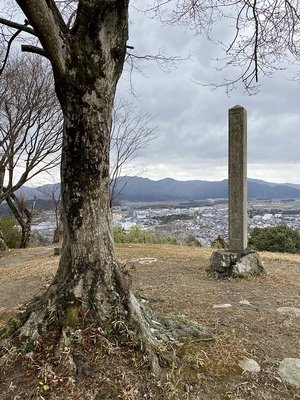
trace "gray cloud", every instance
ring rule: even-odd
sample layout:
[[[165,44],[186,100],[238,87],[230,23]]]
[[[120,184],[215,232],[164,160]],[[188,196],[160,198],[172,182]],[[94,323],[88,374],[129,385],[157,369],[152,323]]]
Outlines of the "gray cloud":
[[[225,70],[220,72],[216,71],[217,63],[211,59],[222,58],[223,54],[220,47],[179,27],[161,27],[159,22],[147,19],[144,15],[132,12],[131,17],[133,22],[129,42],[141,54],[154,54],[160,47],[165,47],[169,54],[185,56],[191,51],[195,52],[192,59],[184,61],[172,73],[164,73],[154,63],[148,62],[145,71],[146,77],[133,73],[133,84],[139,95],[138,99],[129,99],[156,116],[155,120],[160,129],[160,136],[146,149],[140,152],[139,157],[134,161],[135,165],[145,166],[146,172],[142,175],[155,179],[170,177],[177,179],[195,179],[220,180],[227,177],[227,121],[228,109],[238,104],[246,108],[248,116],[248,175],[253,178],[268,179],[278,182],[299,182],[300,164],[299,148],[300,142],[300,113],[298,103],[300,92],[299,84],[289,80],[296,68],[291,66],[285,71],[279,71],[271,78],[261,77],[261,85],[259,93],[254,96],[247,95],[242,85],[227,95],[224,88],[214,90],[197,84],[192,81],[201,83],[222,82],[224,78],[235,76],[239,73],[238,69]],[[126,79],[122,78],[117,95],[124,96],[126,92]],[[216,27],[216,33],[222,33],[222,27]],[[229,41],[229,34],[225,32],[222,39],[227,35]]]

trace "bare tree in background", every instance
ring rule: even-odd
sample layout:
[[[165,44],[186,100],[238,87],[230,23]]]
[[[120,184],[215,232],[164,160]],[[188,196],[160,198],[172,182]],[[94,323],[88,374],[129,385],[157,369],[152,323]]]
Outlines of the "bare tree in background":
[[[20,226],[22,234],[20,243],[19,248],[28,248],[30,244],[31,230],[33,213],[35,206],[36,201],[36,197],[34,197],[32,205],[30,207],[29,200],[21,193],[19,193],[18,196],[13,193],[5,199],[8,205]]]
[[[50,184],[38,187],[37,190],[47,199],[52,203],[54,209],[55,217],[55,228],[53,236],[53,243],[60,243],[62,239],[63,231],[62,220],[61,216],[62,216],[61,190],[60,183],[53,183],[55,184]]]
[[[7,198],[9,206],[14,204],[12,196],[16,196],[16,191],[31,179],[39,174],[48,172],[59,165],[62,140],[62,114],[54,91],[53,80],[50,70],[37,57],[29,56],[16,56],[8,62],[4,71],[0,76],[0,142],[1,146],[0,153],[0,203]],[[29,240],[24,239],[26,243],[22,246],[27,246]],[[25,226],[22,222],[22,232]],[[22,221],[19,216],[18,222]]]
[[[150,7],[145,6],[144,11],[149,17],[158,19],[165,25],[181,25],[194,32],[198,35],[203,35],[221,47],[220,56],[216,62],[216,69],[221,70],[237,67],[230,72],[233,78],[224,80],[221,84],[210,83],[213,87],[224,86],[229,91],[234,89],[238,83],[242,82],[248,93],[257,93],[259,77],[271,76],[275,71],[285,69],[288,63],[300,66],[300,7],[298,1],[282,0],[276,0],[267,2],[263,0],[254,0],[253,2],[245,0],[234,1],[228,0],[221,0],[217,2],[213,0],[198,1],[182,0],[175,2],[169,0],[163,1],[155,0]],[[222,26],[222,37],[214,36],[214,27],[217,23]],[[224,41],[223,37],[228,37],[228,42]]]
[[[148,146],[148,144],[158,136],[158,129],[157,125],[151,125],[153,121],[153,117],[145,110],[140,111],[131,103],[123,99],[121,99],[115,102],[113,113],[113,119],[110,146],[110,196],[111,206],[115,202],[130,179],[128,175],[135,176],[142,172],[138,169],[127,170],[126,176],[122,176],[125,167],[138,156],[138,151]]]
[[[52,75],[40,59],[32,56],[23,57],[17,56],[7,65],[0,77],[0,142],[1,146],[0,155],[0,202],[9,196],[31,179],[37,175],[49,171],[60,164],[60,152],[62,141],[62,114],[54,91]]]

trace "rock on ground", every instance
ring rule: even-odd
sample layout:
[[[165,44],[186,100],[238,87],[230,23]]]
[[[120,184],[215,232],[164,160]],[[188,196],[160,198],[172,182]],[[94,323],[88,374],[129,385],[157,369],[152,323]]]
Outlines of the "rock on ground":
[[[254,360],[252,359],[246,358],[242,360],[239,363],[240,368],[244,371],[255,372],[260,372],[260,365]]]
[[[277,308],[277,311],[282,314],[288,314],[296,316],[300,316],[300,308],[290,307],[279,307],[281,308]]]
[[[300,387],[300,359],[294,358],[285,358],[280,364],[278,370],[280,376],[283,382],[291,385],[296,387]]]

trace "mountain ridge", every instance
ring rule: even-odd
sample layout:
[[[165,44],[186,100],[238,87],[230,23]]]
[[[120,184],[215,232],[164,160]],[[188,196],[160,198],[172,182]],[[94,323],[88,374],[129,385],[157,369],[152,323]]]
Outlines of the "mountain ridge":
[[[160,201],[175,200],[179,201],[212,199],[219,198],[228,198],[228,180],[226,179],[219,181],[191,180],[189,181],[178,181],[172,178],[155,181],[138,177],[130,177],[120,196],[120,200],[135,201]],[[267,199],[280,198],[284,199],[289,198],[300,198],[300,187],[293,187],[287,184],[279,184],[262,181],[257,181],[250,178],[248,181],[248,198],[260,198]]]
[[[155,181],[148,178],[136,177],[123,177],[119,179],[119,188],[123,187],[124,179],[128,180],[118,199],[124,201],[166,201],[170,200],[183,201],[223,198],[228,199],[228,180],[226,179],[219,181],[193,180],[181,181],[170,178],[166,178]],[[255,179],[248,178],[247,182],[248,192],[248,199],[258,198],[261,199],[300,199],[300,184],[278,183],[273,183]],[[22,191],[29,199],[36,196],[40,199],[47,199],[37,188],[23,187]],[[43,185],[51,188],[51,184],[47,185]],[[116,192],[118,194],[118,183]]]

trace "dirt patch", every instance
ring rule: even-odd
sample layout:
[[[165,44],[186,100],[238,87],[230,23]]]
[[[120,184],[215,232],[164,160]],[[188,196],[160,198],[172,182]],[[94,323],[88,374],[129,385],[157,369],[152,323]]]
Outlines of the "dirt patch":
[[[0,259],[0,311],[10,310],[18,307],[27,302],[35,296],[49,284],[58,266],[59,258],[53,256],[53,248],[44,248],[42,249],[35,249],[21,250],[8,253],[6,257],[2,256]]]
[[[113,371],[105,383],[115,384],[110,393],[119,393],[113,397],[100,397],[101,389],[93,391],[98,395],[83,395],[82,399],[145,399],[208,399],[212,400],[233,399],[237,400],[256,399],[300,399],[300,390],[282,384],[277,371],[278,366],[284,357],[300,358],[300,317],[288,314],[280,314],[276,309],[280,307],[300,307],[300,256],[272,253],[260,253],[267,272],[266,276],[240,280],[235,279],[217,280],[207,275],[206,270],[212,250],[175,246],[149,245],[117,245],[117,256],[126,263],[126,268],[130,271],[133,291],[157,310],[198,321],[210,329],[214,337],[213,342],[199,342],[191,343],[176,350],[186,361],[185,367],[169,376],[169,384],[162,387],[162,383],[152,381],[151,377],[135,363],[126,366],[124,378],[112,379]],[[49,253],[39,255],[23,260],[19,263],[0,265],[0,320],[14,308],[38,294],[48,285],[54,274],[58,265],[59,258]],[[261,367],[260,373],[244,373],[236,366],[242,357],[254,358]],[[71,398],[52,390],[53,397],[48,392],[33,398]],[[214,305],[231,304],[229,308],[214,308]],[[83,379],[81,387],[77,387],[78,394],[87,382]],[[102,364],[109,369],[110,356],[107,366],[103,355]],[[134,372],[141,375],[140,383]],[[123,348],[122,359],[127,354]],[[148,385],[146,391],[145,382],[148,378]],[[123,387],[126,380],[127,390]],[[140,259],[147,260],[141,264]]]

